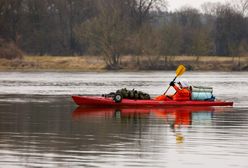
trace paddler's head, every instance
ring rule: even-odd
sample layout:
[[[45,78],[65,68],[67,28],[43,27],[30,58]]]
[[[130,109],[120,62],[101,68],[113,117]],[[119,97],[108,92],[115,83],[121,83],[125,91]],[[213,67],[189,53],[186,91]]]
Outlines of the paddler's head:
[[[181,88],[188,88],[190,86],[187,80],[185,79],[181,79],[178,83]]]

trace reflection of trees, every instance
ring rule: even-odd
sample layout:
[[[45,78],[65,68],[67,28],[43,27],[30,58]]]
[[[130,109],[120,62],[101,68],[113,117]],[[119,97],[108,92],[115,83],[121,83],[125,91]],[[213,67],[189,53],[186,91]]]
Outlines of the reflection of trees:
[[[103,113],[99,116],[93,116],[87,115],[81,118],[75,120],[71,118],[71,112],[73,108],[68,104],[62,101],[60,102],[54,102],[55,105],[44,103],[33,103],[17,104],[0,108],[4,113],[0,119],[0,133],[1,131],[0,141],[4,144],[9,144],[4,147],[7,150],[19,150],[28,153],[33,150],[37,151],[38,153],[57,152],[59,153],[67,150],[98,151],[103,151],[115,144],[133,142],[132,138],[124,137],[133,135],[137,132],[145,132],[148,119],[137,115],[123,117],[123,115],[120,120],[114,117],[113,114]]]
[[[230,108],[226,108],[226,111],[222,113],[214,113],[213,116],[214,120],[213,121],[213,125],[216,126],[216,129],[227,129],[225,128],[231,126],[235,127],[239,127],[247,124],[247,120],[248,116],[246,114],[247,110],[242,108],[235,108],[237,109]]]

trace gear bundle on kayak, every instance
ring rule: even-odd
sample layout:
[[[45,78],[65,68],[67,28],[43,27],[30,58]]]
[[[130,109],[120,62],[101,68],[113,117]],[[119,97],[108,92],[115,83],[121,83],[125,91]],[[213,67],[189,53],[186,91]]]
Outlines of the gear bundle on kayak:
[[[104,94],[101,96],[106,97],[112,97],[115,102],[122,102],[120,101],[124,98],[126,99],[141,100],[149,100],[151,99],[149,94],[147,93],[143,93],[145,92],[134,90],[136,89],[129,90],[125,88],[123,88],[116,91],[117,92],[112,92],[108,94]]]

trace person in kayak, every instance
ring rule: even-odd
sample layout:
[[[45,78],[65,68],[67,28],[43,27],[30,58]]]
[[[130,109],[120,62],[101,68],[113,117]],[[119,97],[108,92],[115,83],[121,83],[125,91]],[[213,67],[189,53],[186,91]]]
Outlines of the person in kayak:
[[[179,88],[177,85],[176,86],[174,82],[171,82],[170,85],[171,86],[176,90],[176,92],[172,97],[173,100],[190,100],[190,95],[191,97],[190,90],[190,86],[187,80],[183,79],[178,82]]]
[[[155,98],[155,100],[163,101],[170,100],[174,100],[178,101],[185,100],[183,101],[188,100],[190,100],[191,95],[190,92],[190,86],[187,80],[183,79],[181,80],[177,83],[178,85],[175,84],[175,82],[171,82],[170,85],[171,86],[176,90],[176,93],[173,95],[167,96],[169,95],[162,95]]]

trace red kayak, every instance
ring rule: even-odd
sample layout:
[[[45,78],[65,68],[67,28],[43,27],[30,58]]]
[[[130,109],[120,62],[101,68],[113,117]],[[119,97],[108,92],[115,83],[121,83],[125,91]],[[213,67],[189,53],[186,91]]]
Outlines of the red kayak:
[[[219,101],[220,100],[212,101],[192,101],[194,100],[186,101],[177,101],[173,100],[165,101],[158,101],[153,99],[149,100],[138,100],[126,99],[122,99],[122,101],[118,103],[113,100],[113,99],[108,97],[88,96],[72,96],[73,99],[76,104],[80,106],[129,106],[147,106],[152,107],[171,106],[233,106],[233,102]]]

